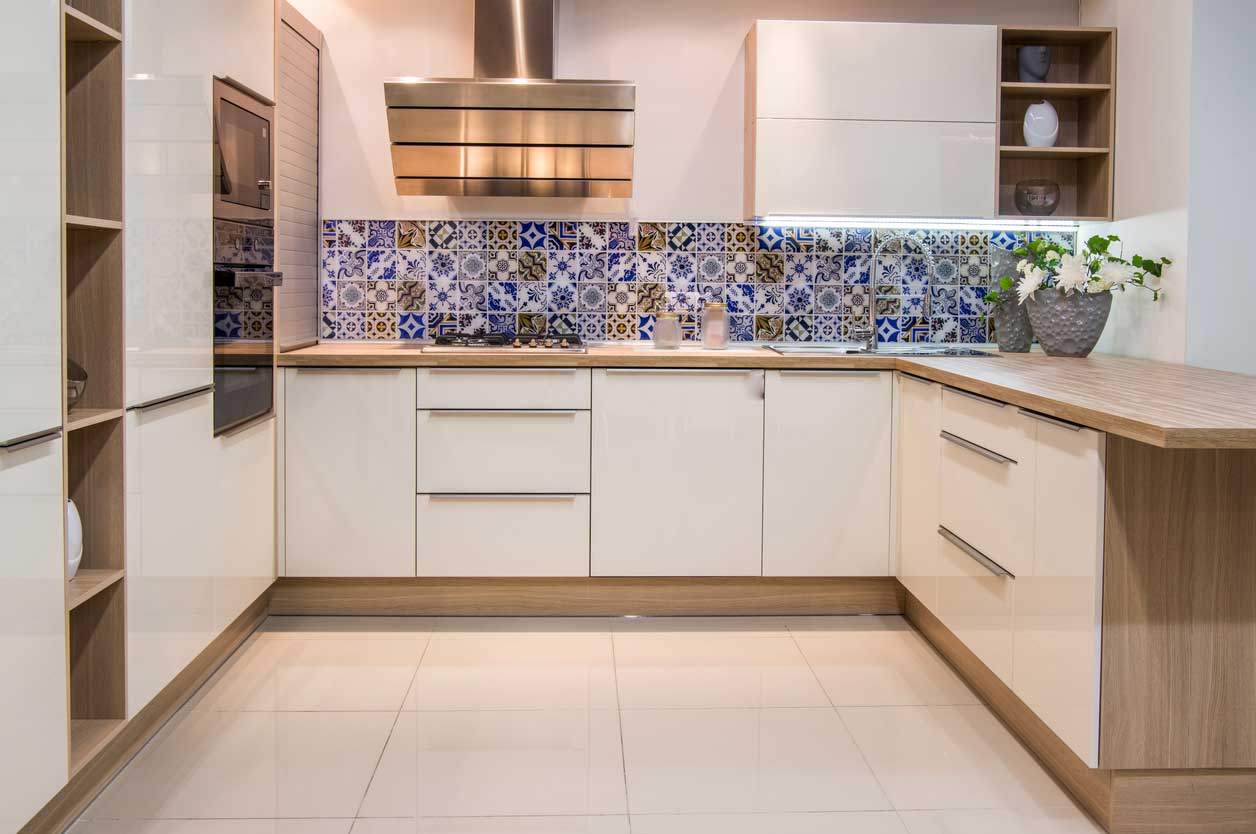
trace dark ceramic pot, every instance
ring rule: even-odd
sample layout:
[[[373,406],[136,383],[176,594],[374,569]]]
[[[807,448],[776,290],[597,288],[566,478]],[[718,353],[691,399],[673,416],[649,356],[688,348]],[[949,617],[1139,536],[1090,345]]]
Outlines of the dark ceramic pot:
[[[1110,292],[1087,294],[1076,292],[1067,295],[1055,289],[1041,289],[1025,304],[1034,333],[1047,355],[1063,357],[1084,357],[1090,354],[1100,339],[1111,311],[1112,296]]]
[[[1027,309],[1013,297],[992,307],[991,316],[994,322],[998,347],[1001,352],[1010,353],[1024,353],[1029,352],[1033,339],[1033,332]]]

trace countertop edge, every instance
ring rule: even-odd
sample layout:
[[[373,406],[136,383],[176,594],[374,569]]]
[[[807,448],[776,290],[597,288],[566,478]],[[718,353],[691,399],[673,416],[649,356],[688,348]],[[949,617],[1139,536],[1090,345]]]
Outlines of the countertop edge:
[[[1041,393],[989,381],[949,368],[939,368],[918,357],[874,356],[783,356],[764,350],[732,350],[726,353],[687,351],[668,352],[636,351],[624,354],[599,354],[597,348],[586,354],[516,355],[460,353],[426,353],[416,350],[363,348],[356,350],[330,351],[308,348],[277,355],[276,361],[279,368],[412,368],[435,367],[501,368],[524,367],[582,368],[644,367],[690,369],[750,368],[769,370],[838,370],[855,369],[900,371],[948,386],[997,399],[1019,407],[1097,430],[1165,449],[1226,450],[1256,449],[1256,428],[1191,426],[1169,427],[1061,400]]]

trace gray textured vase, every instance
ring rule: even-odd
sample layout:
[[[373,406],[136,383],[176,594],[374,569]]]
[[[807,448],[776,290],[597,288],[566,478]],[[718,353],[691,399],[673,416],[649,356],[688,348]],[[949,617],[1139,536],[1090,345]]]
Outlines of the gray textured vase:
[[[1000,352],[1009,353],[1029,353],[1033,338],[1033,332],[1027,308],[1012,297],[1003,303],[993,306],[991,314],[995,325],[996,339]]]
[[[1111,310],[1112,294],[1108,292],[1093,294],[1074,293],[1067,295],[1054,289],[1042,289],[1025,303],[1033,329],[1044,350],[1049,356],[1070,357],[1084,357],[1090,354],[1100,339]]]

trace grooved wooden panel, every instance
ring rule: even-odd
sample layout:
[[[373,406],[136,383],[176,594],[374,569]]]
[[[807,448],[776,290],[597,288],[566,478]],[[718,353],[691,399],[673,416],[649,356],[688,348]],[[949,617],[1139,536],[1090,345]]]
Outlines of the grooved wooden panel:
[[[393,579],[279,578],[272,590],[270,613],[296,615],[564,616],[673,615],[755,615],[900,614],[903,609],[903,588],[893,577],[795,578],[759,577],[595,577],[581,578],[439,578]]]
[[[276,181],[278,196],[278,246],[280,267],[284,274],[284,284],[278,291],[276,325],[279,350],[310,343],[318,338],[319,237],[318,174],[319,146],[319,49],[285,22],[280,26],[277,106],[278,128],[278,167]]]
[[[1164,450],[1120,438],[1108,438],[1100,765],[1112,769],[1202,768],[1256,768],[1256,451]]]

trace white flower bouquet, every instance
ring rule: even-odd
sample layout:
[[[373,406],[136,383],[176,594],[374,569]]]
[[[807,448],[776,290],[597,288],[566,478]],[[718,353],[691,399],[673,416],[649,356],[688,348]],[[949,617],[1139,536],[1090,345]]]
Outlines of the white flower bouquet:
[[[997,288],[987,294],[987,302],[997,305],[1009,301],[1014,295],[1023,306],[1038,290],[1053,288],[1065,295],[1110,293],[1136,288],[1152,292],[1152,300],[1159,300],[1162,293],[1159,284],[1164,268],[1173,262],[1168,258],[1148,259],[1136,254],[1128,260],[1123,257],[1121,240],[1117,235],[1097,236],[1090,238],[1079,253],[1072,253],[1067,248],[1044,237],[1023,242],[1013,253],[1021,258],[1016,267],[1018,276],[1005,275],[1000,278]]]

